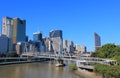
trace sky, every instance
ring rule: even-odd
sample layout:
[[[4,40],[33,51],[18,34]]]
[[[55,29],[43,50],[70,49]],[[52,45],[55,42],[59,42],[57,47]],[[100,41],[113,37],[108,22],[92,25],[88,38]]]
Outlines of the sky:
[[[8,16],[13,18],[18,17],[26,20],[26,34],[28,35],[31,40],[34,32],[40,31],[42,32],[44,37],[49,37],[49,32],[54,29],[57,30],[62,30],[63,32],[63,38],[66,40],[71,40],[76,44],[82,45],[86,46],[88,51],[94,51],[94,32],[98,33],[101,37],[101,41],[102,45],[106,44],[107,43],[111,43],[120,44],[120,0],[0,0],[0,24],[2,27],[2,19],[4,16]],[[1,26],[0,29],[1,31]]]

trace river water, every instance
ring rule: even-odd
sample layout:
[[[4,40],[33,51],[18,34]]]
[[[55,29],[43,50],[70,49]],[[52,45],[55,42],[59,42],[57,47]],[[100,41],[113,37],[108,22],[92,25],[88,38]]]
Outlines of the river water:
[[[73,73],[69,71],[68,66],[62,67],[55,67],[55,64],[50,62],[43,62],[41,63],[29,63],[21,64],[5,65],[1,65],[0,68],[0,78],[81,78],[79,77]]]

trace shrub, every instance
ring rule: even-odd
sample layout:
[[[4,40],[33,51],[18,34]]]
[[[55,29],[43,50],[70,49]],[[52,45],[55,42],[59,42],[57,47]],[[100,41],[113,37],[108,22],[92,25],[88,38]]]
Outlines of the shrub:
[[[72,70],[77,70],[77,68],[76,64],[70,64],[69,66],[69,70],[74,71]]]
[[[95,64],[94,71],[95,72],[100,73],[103,77],[104,78],[120,78],[120,66],[111,66],[99,64],[97,64],[96,66]]]

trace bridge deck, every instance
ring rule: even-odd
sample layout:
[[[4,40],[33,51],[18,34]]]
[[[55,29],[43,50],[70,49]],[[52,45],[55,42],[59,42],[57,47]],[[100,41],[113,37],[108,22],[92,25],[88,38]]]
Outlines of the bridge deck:
[[[88,57],[83,57],[73,56],[63,55],[53,54],[39,53],[38,52],[36,53],[26,52],[28,53],[24,53],[20,56],[31,56],[37,58],[44,58],[55,59],[59,57],[63,60],[71,61],[75,61],[78,67],[87,68],[92,69],[95,67],[91,65],[89,64],[91,63],[97,63],[110,65],[111,64],[115,65],[118,63],[114,60],[106,59],[102,58]],[[86,63],[89,65],[85,65],[81,63]]]

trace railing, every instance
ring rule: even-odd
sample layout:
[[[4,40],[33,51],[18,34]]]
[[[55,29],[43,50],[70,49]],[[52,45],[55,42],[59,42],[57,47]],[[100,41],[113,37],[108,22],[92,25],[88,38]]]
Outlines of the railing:
[[[111,64],[116,65],[117,64],[115,60],[106,59],[102,58],[88,57],[80,57],[73,55],[74,56],[68,55],[67,55],[59,54],[61,55],[57,54],[51,54],[48,52],[44,53],[34,52],[29,52],[21,54],[24,56],[26,55],[27,56],[32,56],[38,58],[47,58],[56,59],[56,57],[59,57],[64,60],[73,61],[83,63],[81,62],[90,63],[97,63],[110,65]],[[88,66],[90,66],[89,64]],[[80,65],[79,64],[79,66],[80,66]],[[92,68],[92,67],[91,66],[91,68]]]

